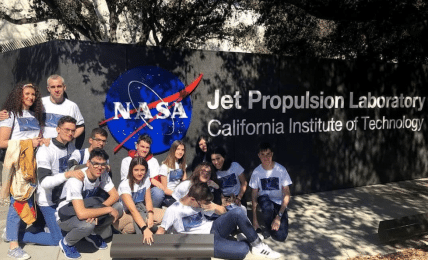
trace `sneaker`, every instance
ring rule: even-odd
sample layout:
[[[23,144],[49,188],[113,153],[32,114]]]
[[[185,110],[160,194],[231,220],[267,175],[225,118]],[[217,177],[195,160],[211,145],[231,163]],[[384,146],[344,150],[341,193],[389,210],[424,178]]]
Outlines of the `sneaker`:
[[[90,235],[84,238],[90,242],[98,249],[99,249],[103,250],[108,248],[108,246],[106,242],[100,237],[102,236],[96,235]]]
[[[4,242],[9,242],[9,240],[7,240],[6,231],[6,226],[4,229],[1,237]]]
[[[30,258],[30,254],[29,256],[23,249],[18,246],[18,247],[15,248],[11,250],[9,248],[7,255],[8,257],[13,258],[19,260],[25,260]]]
[[[81,256],[79,252],[78,252],[74,246],[66,245],[64,243],[64,237],[61,241],[60,239],[59,245],[62,250],[63,251],[66,258],[71,259],[77,259],[81,258]]]
[[[252,248],[252,253],[253,255],[262,256],[267,257],[265,258],[276,259],[282,257],[282,254],[279,253],[274,251],[267,245],[263,243],[260,243],[259,245]]]

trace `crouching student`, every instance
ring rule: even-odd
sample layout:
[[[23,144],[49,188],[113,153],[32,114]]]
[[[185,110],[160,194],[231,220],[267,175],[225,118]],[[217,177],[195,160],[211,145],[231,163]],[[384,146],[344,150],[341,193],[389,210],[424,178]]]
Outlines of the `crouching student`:
[[[142,157],[137,156],[132,159],[130,164],[127,178],[120,183],[118,190],[121,201],[125,212],[121,218],[116,222],[115,227],[120,231],[125,234],[135,233],[140,234],[144,234],[144,238],[147,243],[153,242],[153,228],[161,222],[165,210],[153,207],[150,189],[151,184],[148,172],[148,162]]]
[[[238,226],[243,233],[252,248],[252,254],[258,255],[274,259],[283,256],[279,253],[274,251],[261,241],[246,215],[238,208],[228,211],[222,206],[217,205],[211,202],[213,196],[207,183],[196,183],[190,187],[188,194],[173,204],[166,210],[162,223],[156,234],[163,234],[172,227],[179,233],[190,234],[214,234],[214,257],[218,258],[233,259],[244,259],[249,251],[249,245],[244,241],[234,241],[226,239]],[[214,221],[207,220],[205,216],[215,213],[221,216]]]
[[[65,237],[61,240],[59,244],[66,257],[70,259],[76,259],[80,258],[80,254],[74,246],[79,241],[84,238],[91,243],[98,249],[107,249],[107,245],[104,239],[111,235],[111,230],[110,225],[122,216],[123,209],[118,200],[119,196],[108,173],[109,168],[107,163],[108,157],[107,153],[103,150],[99,148],[95,148],[90,154],[88,162],[86,164],[87,168],[81,169],[85,176],[83,181],[73,178],[69,179],[64,186],[61,196],[61,201],[58,206],[56,213],[58,223],[61,229],[67,233]],[[108,193],[109,197],[105,200],[95,195],[100,188]]]
[[[263,231],[263,235],[265,238],[271,236],[275,240],[282,242],[284,242],[288,235],[288,223],[287,206],[290,200],[290,191],[288,186],[292,184],[290,177],[285,167],[272,160],[273,152],[269,143],[262,143],[259,147],[259,151],[258,155],[262,163],[253,171],[249,185],[252,189],[252,201],[253,223],[254,228],[259,229],[260,227],[257,218],[257,205],[260,205],[262,218],[263,222],[268,230]]]

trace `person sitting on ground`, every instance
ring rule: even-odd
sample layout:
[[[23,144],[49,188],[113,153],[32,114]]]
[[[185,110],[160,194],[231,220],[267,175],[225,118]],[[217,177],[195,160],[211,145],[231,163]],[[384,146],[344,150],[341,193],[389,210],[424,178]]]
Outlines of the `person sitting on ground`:
[[[186,170],[187,165],[186,164],[185,147],[184,142],[177,140],[173,142],[166,158],[162,163],[160,170],[161,182],[164,188],[165,197],[163,203],[167,208],[175,202],[175,200],[172,196],[173,191],[180,182],[187,179]]]
[[[119,196],[110,177],[107,172],[109,168],[107,162],[109,157],[105,151],[98,148],[91,151],[89,159],[87,163],[87,168],[81,170],[85,176],[83,181],[73,178],[69,179],[64,186],[61,197],[62,201],[59,204],[56,213],[58,223],[61,229],[67,233],[65,237],[61,240],[59,244],[66,257],[70,259],[77,259],[81,257],[74,245],[83,238],[92,243],[98,249],[107,249],[107,245],[104,239],[111,235],[111,230],[110,225],[120,218],[123,212],[122,205],[118,202]],[[106,200],[96,196],[98,189],[103,189],[111,196]]]
[[[155,231],[155,225],[159,225],[164,214],[164,209],[153,208],[150,190],[151,183],[148,174],[148,165],[145,159],[141,157],[134,157],[131,162],[127,179],[121,182],[118,189],[120,200],[124,208],[124,214],[117,222],[116,229],[120,231],[124,234],[128,234],[135,233],[144,235],[144,240],[148,243],[153,242],[153,231]]]
[[[244,259],[249,251],[249,247],[248,242],[251,245],[253,254],[267,257],[273,259],[281,257],[280,253],[274,251],[268,246],[261,241],[249,220],[242,210],[236,208],[228,211],[222,206],[212,203],[213,196],[207,183],[196,183],[190,187],[188,194],[173,204],[166,210],[162,223],[156,234],[163,234],[169,229],[174,228],[176,232],[186,234],[214,234],[214,257],[228,259]],[[245,236],[247,241],[233,241],[228,239],[229,236],[238,226]],[[211,215],[215,213],[222,216],[213,221],[207,219],[204,215]]]
[[[136,143],[136,153],[130,153],[130,156],[125,157],[122,161],[121,166],[121,181],[126,180],[128,176],[130,163],[133,157],[137,156],[145,158],[148,163],[148,174],[150,178],[151,184],[151,193],[153,206],[156,208],[160,208],[165,196],[164,191],[164,186],[160,183],[159,168],[159,164],[157,160],[150,151],[150,148],[152,144],[152,139],[148,134],[140,135]]]
[[[259,151],[258,155],[262,163],[253,171],[249,185],[252,189],[252,201],[253,223],[254,228],[261,229],[257,219],[257,205],[260,205],[262,219],[265,226],[269,231],[265,230],[263,231],[263,235],[265,238],[271,235],[273,239],[281,242],[285,241],[288,235],[288,223],[287,206],[290,200],[290,193],[289,186],[292,182],[286,168],[272,160],[273,155],[272,146],[268,143],[262,143],[259,147]]]

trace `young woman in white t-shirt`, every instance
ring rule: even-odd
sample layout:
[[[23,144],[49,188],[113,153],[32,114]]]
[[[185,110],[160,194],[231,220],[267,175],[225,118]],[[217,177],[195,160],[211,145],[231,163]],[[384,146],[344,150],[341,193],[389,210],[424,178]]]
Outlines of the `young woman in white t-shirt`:
[[[222,205],[227,207],[232,205],[241,206],[243,197],[247,188],[247,181],[244,174],[244,169],[238,162],[233,162],[227,157],[225,149],[221,147],[215,147],[211,153],[211,160],[214,166],[217,170],[216,174],[219,181],[222,193]]]
[[[175,200],[172,196],[174,190],[177,185],[182,181],[187,180],[186,170],[187,164],[186,166],[185,146],[184,142],[177,140],[173,142],[166,158],[162,163],[160,168],[161,182],[164,187],[165,198],[164,199],[163,204],[168,207],[173,204]]]
[[[123,233],[132,233],[143,234],[144,236],[143,242],[150,244],[153,242],[153,233],[151,229],[153,228],[155,224],[160,224],[164,213],[164,210],[157,208],[153,208],[150,190],[151,183],[148,174],[148,164],[144,158],[139,156],[132,158],[129,168],[128,177],[120,183],[118,190],[119,195],[125,211],[122,217],[120,218],[115,227]]]
[[[20,84],[13,88],[2,108],[10,113],[9,118],[0,122],[0,148],[8,148],[9,144],[9,140],[26,140],[31,139],[33,148],[38,147],[43,141],[40,135],[42,126],[44,126],[43,113],[43,106],[39,89],[35,85],[31,84]],[[18,237],[22,238],[19,242],[28,242],[49,245],[52,240],[49,234],[42,233],[34,234],[27,232],[20,236],[18,236],[20,227],[24,223],[21,219],[14,207],[14,197],[10,196],[11,201],[6,222],[6,238],[10,243],[7,255],[12,258],[19,259],[28,259],[30,257],[18,244]],[[33,195],[34,189],[27,191],[32,196],[26,200],[34,205]],[[33,178],[31,186],[35,187],[37,178]],[[6,156],[5,161],[5,166],[11,163]],[[13,175],[13,179],[17,175]],[[5,184],[7,180],[3,180]]]

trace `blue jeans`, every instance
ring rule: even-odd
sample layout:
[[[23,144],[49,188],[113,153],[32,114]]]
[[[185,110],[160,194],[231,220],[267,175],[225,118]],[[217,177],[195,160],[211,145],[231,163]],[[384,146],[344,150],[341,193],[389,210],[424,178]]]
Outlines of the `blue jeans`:
[[[236,229],[237,225],[247,238],[248,242],[253,245],[261,242],[258,236],[251,223],[247,217],[240,208],[236,208],[229,211],[222,215],[214,221],[210,233],[214,235],[214,257],[218,258],[229,259],[244,259],[249,251],[249,246],[246,242],[242,241],[234,241],[226,239],[230,236],[229,235]]]
[[[55,215],[56,207],[39,207],[42,213],[48,227],[51,233],[41,232],[34,233],[25,231],[26,225],[21,219],[17,213],[13,206],[13,202],[15,201],[11,195],[11,202],[8,213],[7,217],[6,236],[7,240],[12,241],[18,241],[26,243],[33,243],[41,245],[48,245],[57,246],[62,238],[61,230],[58,225],[56,221]]]
[[[269,231],[273,239],[281,242],[285,241],[288,235],[288,217],[287,210],[285,210],[281,218],[280,225],[279,229],[276,231],[271,229],[272,222],[278,214],[279,210],[280,210],[281,206],[271,201],[268,195],[263,195],[258,197],[258,203],[261,209],[262,214],[262,218],[265,226]]]
[[[164,199],[165,195],[163,191],[160,188],[156,187],[152,187],[151,190],[151,194],[153,207],[157,208],[161,208],[161,205]]]

